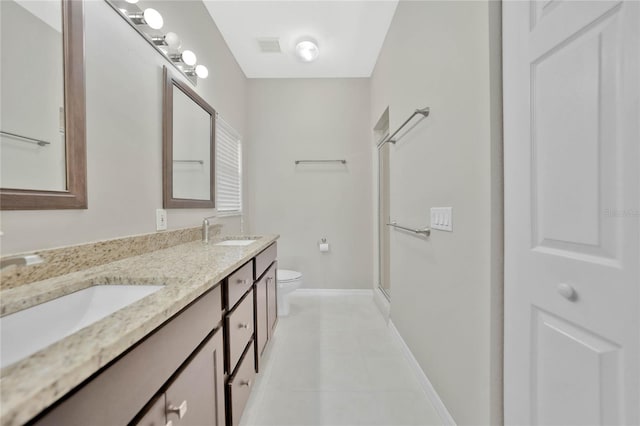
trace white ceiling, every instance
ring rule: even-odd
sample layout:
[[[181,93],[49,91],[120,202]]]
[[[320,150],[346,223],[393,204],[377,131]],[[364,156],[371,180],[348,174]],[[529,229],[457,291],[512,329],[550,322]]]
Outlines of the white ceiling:
[[[397,0],[353,0],[331,1],[326,0],[254,1],[232,1],[204,0],[205,5],[233,54],[248,78],[314,78],[337,77],[370,77],[397,5]],[[320,54],[314,63],[302,63],[294,54],[295,45],[302,37],[311,37],[318,42]],[[279,38],[282,53],[262,53],[258,47],[258,38]]]

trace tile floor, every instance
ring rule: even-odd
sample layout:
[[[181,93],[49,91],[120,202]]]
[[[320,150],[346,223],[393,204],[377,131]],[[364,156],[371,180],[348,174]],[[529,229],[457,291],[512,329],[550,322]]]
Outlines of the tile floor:
[[[265,355],[262,369],[241,420],[241,426],[366,425],[436,425],[442,422],[419,385],[401,351],[370,295],[328,296],[292,295],[290,316],[281,318]]]

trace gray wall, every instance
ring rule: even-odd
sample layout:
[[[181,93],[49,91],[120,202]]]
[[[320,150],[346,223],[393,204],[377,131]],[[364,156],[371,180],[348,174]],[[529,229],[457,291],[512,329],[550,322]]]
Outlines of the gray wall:
[[[500,359],[502,336],[500,327],[502,283],[501,273],[502,193],[500,167],[501,155],[499,65],[499,9],[486,2],[400,1],[371,80],[372,128],[388,105],[391,131],[395,130],[415,108],[429,106],[432,114],[391,148],[391,217],[399,223],[417,227],[429,224],[430,207],[453,207],[453,233],[433,231],[428,242],[400,232],[391,232],[391,319],[458,424],[499,424],[501,420],[501,380]]]
[[[369,111],[369,79],[249,79],[249,144],[245,152],[248,162],[248,179],[251,183],[249,210],[251,230],[256,233],[279,233],[278,254],[280,268],[299,270],[304,274],[303,287],[336,289],[370,288],[372,280],[372,201]],[[346,159],[348,164],[294,165],[296,159]],[[320,253],[316,243],[325,236],[331,246],[329,253]]]
[[[162,208],[162,65],[168,63],[103,1],[86,1],[85,6],[85,59],[87,104],[88,210],[58,211],[2,211],[0,228],[4,233],[2,240],[2,254],[41,249],[155,231],[155,208]],[[163,1],[155,4],[165,19],[164,31],[174,31],[181,37],[184,47],[196,52],[200,61],[210,69],[209,79],[200,81],[196,89],[242,135],[245,129],[246,79],[202,3],[191,1]],[[201,209],[169,210],[168,217],[169,229],[199,225],[203,216],[211,215],[211,210]],[[226,225],[225,232],[239,232],[240,217],[221,219]]]

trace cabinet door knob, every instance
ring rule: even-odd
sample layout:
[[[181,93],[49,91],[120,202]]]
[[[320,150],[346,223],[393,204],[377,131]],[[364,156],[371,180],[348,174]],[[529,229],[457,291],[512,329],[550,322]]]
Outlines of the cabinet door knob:
[[[270,276],[266,278],[266,282],[269,283],[273,280],[273,277]]]
[[[174,407],[176,406],[170,404],[167,409],[168,414],[169,413],[175,413],[177,414],[179,419],[181,419],[186,415],[187,411],[187,402],[185,399],[178,407]]]
[[[249,380],[245,381],[241,381],[240,384],[242,386],[250,387],[252,382],[250,381],[252,380]]]
[[[246,279],[238,279],[237,282],[237,284],[246,285],[248,282],[248,280]]]
[[[243,329],[247,329],[249,328],[249,324],[245,323],[240,323],[239,326],[239,328]]]
[[[577,298],[577,294],[575,290],[571,285],[564,283],[560,283],[557,285],[557,289],[558,293],[567,299],[571,301],[575,301]]]

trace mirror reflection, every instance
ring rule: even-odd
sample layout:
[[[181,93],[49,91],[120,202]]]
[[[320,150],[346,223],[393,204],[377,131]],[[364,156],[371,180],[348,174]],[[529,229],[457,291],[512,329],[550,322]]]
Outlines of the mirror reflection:
[[[211,124],[211,118],[210,114],[174,85],[173,92],[173,198],[182,199],[209,200],[211,192],[210,184],[211,168],[211,146],[210,142]]]
[[[2,94],[0,108],[0,140],[1,184],[3,188],[56,191],[67,191],[66,173],[63,46],[62,21],[62,1],[1,0],[0,5],[0,90]]]

